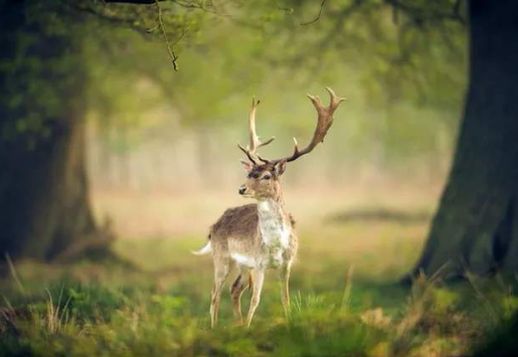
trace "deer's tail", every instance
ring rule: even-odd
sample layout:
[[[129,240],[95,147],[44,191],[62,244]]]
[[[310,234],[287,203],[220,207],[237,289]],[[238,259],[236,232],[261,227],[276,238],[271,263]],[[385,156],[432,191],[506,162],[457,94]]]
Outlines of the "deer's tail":
[[[211,238],[209,234],[209,240],[207,244],[200,249],[196,251],[192,251],[192,254],[197,255],[205,255],[210,253],[211,251],[212,253],[212,247],[210,238]]]

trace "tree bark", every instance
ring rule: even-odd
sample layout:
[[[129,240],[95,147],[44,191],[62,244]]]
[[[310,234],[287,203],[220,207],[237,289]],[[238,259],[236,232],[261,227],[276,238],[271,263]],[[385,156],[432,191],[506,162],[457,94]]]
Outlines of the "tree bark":
[[[28,257],[49,260],[70,249],[74,244],[97,236],[97,230],[90,208],[87,178],[85,167],[84,73],[80,62],[78,39],[73,37],[71,29],[66,27],[66,23],[55,23],[59,16],[59,2],[40,2],[28,1],[0,1],[0,84],[0,134],[0,252],[13,258]]]
[[[415,268],[414,274],[422,270],[430,276],[440,270],[447,276],[461,276],[467,271],[481,275],[502,271],[518,272],[518,71],[518,2],[513,0],[486,1],[482,0],[471,0],[469,4],[469,20],[470,58],[469,85],[454,159],[447,184],[444,191],[422,255]]]

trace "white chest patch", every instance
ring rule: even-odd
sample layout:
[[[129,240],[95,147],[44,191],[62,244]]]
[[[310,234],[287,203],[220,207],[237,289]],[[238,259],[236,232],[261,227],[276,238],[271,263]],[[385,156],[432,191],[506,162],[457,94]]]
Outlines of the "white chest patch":
[[[266,249],[268,264],[269,265],[279,266],[283,261],[283,252],[289,247],[291,232],[291,227],[284,222],[284,218],[282,214],[281,208],[277,202],[270,200],[258,202],[257,209],[258,207],[259,228],[264,246]]]
[[[258,227],[262,242],[261,243],[260,251],[250,255],[236,252],[231,252],[230,257],[237,263],[242,266],[250,268],[257,268],[278,267],[284,264],[284,253],[290,247],[291,231],[291,225],[284,221],[282,207],[276,202],[272,200],[259,201],[257,205],[258,215]]]

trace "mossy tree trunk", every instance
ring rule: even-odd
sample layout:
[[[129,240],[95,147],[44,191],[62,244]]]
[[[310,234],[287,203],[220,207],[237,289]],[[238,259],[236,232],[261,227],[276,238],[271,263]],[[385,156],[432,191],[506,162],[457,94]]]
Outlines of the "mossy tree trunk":
[[[87,179],[85,168],[84,73],[80,58],[80,41],[73,36],[73,29],[60,19],[61,5],[59,1],[28,1],[0,1],[0,10],[0,135],[0,252],[9,254],[12,258],[29,257],[48,260],[57,257],[82,241],[96,238],[97,229],[90,209]]]
[[[469,2],[470,42],[470,59],[469,86],[455,155],[450,174],[423,253],[415,268],[415,272],[422,270],[429,276],[442,268],[448,276],[460,276],[467,270],[480,275],[489,274],[498,271],[518,272],[518,1],[510,0],[489,1],[473,0]]]

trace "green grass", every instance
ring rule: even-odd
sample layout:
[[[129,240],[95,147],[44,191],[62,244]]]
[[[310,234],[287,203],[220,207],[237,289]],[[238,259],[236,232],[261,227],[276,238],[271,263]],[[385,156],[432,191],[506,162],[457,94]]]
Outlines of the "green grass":
[[[518,298],[513,295],[510,282],[497,279],[489,280],[472,279],[467,283],[447,285],[421,277],[410,287],[397,284],[397,279],[408,270],[419,252],[426,227],[423,223],[403,226],[381,222],[368,224],[352,223],[300,228],[301,250],[293,271],[291,290],[292,309],[288,317],[283,314],[275,273],[269,272],[262,300],[251,328],[246,329],[233,323],[228,291],[223,296],[219,327],[213,331],[209,327],[208,305],[212,279],[211,257],[194,257],[188,252],[204,243],[202,238],[190,236],[118,241],[113,248],[117,253],[134,264],[135,269],[119,262],[99,262],[83,261],[65,265],[49,265],[27,261],[15,263],[17,279],[11,274],[0,281],[0,289],[3,301],[0,317],[0,355],[13,356],[37,355],[134,356],[166,355],[173,356],[399,356],[403,355],[426,356],[464,355],[484,339],[489,332],[509,320],[518,308]],[[246,310],[249,295],[245,294],[242,299]]]

